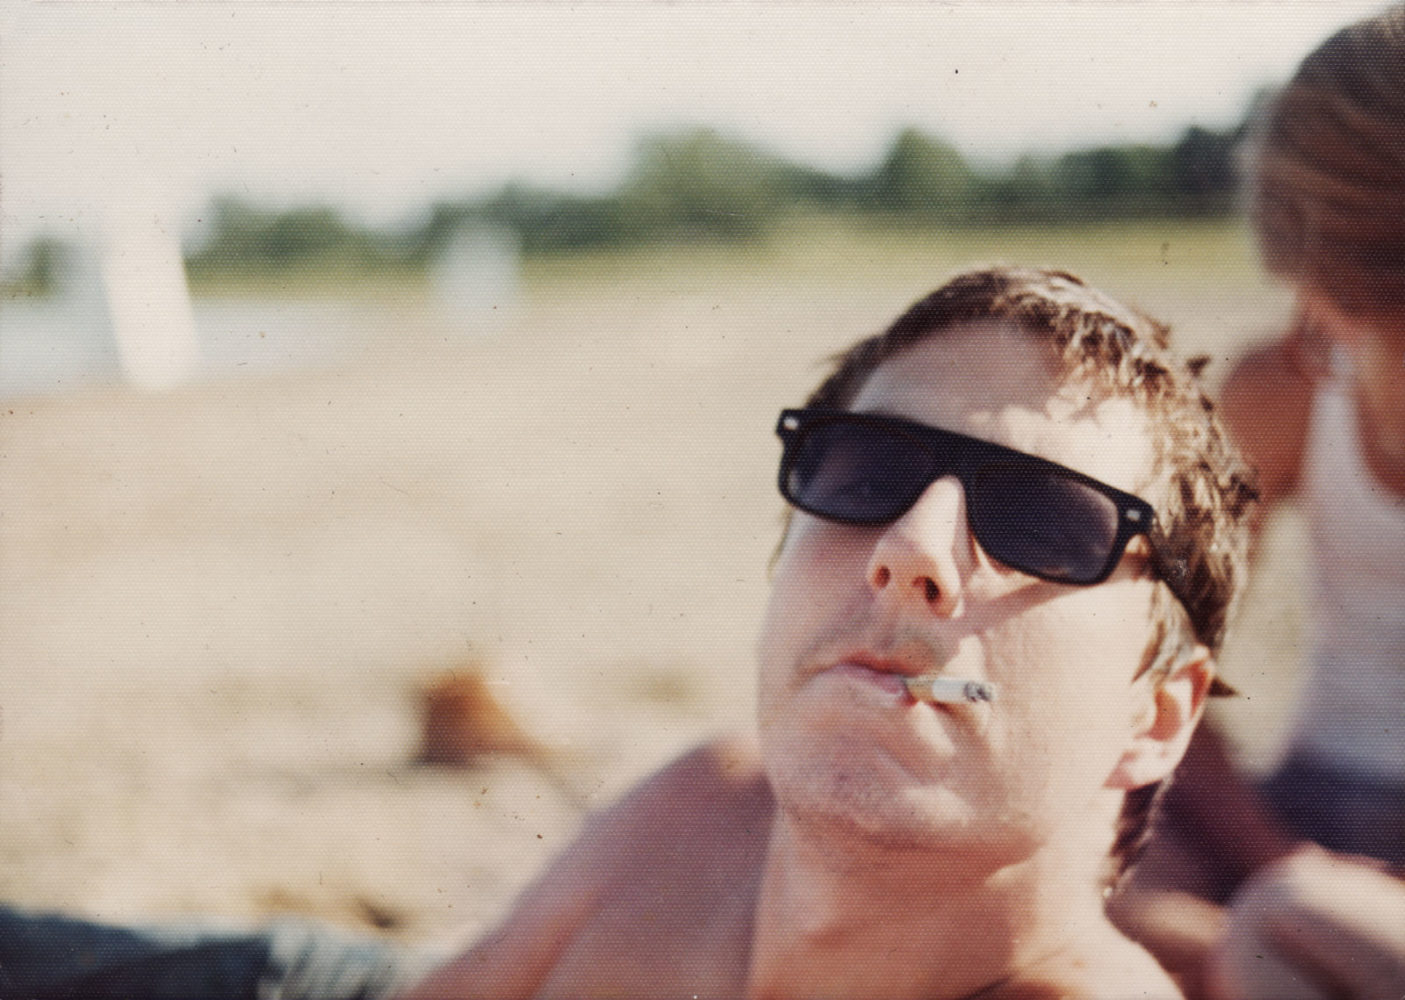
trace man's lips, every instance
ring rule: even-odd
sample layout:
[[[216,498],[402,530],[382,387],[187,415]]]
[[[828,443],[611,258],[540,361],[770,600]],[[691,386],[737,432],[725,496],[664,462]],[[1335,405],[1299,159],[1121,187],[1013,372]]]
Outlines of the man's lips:
[[[853,651],[837,657],[834,663],[836,667],[846,665],[869,671],[877,674],[894,675],[900,678],[916,676],[933,671],[936,667],[931,656],[885,656],[863,651]]]
[[[906,674],[877,669],[860,662],[844,660],[834,664],[826,672],[855,683],[875,686],[893,694],[911,698],[905,683]]]
[[[852,681],[875,687],[895,696],[902,702],[912,703],[918,700],[913,694],[908,683],[913,678],[932,673],[935,668],[932,655],[922,655],[922,649],[914,649],[910,655],[881,655],[868,650],[861,649],[848,652],[838,657],[829,668],[829,672]]]
[[[970,706],[995,702],[996,686],[985,682],[930,673],[912,674],[883,668],[892,665],[881,662],[871,664],[845,659],[835,664],[824,672],[847,682],[882,691],[897,698],[899,702],[907,705],[922,704],[938,710],[945,710],[953,706]]]
[[[911,703],[920,702],[934,707],[994,701],[995,689],[991,684],[965,677],[951,676],[947,669],[952,665],[936,655],[936,651],[929,643],[909,642],[887,647],[880,653],[871,646],[848,650],[833,657],[821,672],[879,689],[897,696],[901,702]]]

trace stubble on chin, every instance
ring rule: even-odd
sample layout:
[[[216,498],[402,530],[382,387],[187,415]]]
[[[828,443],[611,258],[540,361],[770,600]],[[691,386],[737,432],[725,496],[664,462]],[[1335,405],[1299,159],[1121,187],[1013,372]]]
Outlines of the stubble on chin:
[[[916,808],[907,808],[895,798],[851,774],[834,776],[835,780],[823,792],[813,787],[793,787],[775,792],[781,820],[799,840],[835,859],[861,859],[870,864],[875,857],[930,852],[946,839]]]

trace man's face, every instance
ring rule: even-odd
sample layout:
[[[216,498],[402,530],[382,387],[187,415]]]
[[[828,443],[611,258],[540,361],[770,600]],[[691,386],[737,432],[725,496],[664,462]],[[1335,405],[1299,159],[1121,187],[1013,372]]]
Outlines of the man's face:
[[[894,846],[964,845],[1000,864],[1037,847],[1062,827],[1088,822],[1094,800],[1107,804],[1110,779],[1148,699],[1145,683],[1132,680],[1150,642],[1152,582],[1143,572],[1143,543],[1137,538],[1110,579],[1089,588],[1046,582],[996,563],[979,548],[966,524],[964,490],[954,477],[935,480],[908,513],[884,527],[848,527],[796,512],[775,570],[771,599],[759,642],[759,721],[767,767],[780,804],[793,816]],[[1059,385],[1041,345],[1009,325],[985,324],[951,331],[889,358],[868,380],[850,409],[897,416],[994,442],[1049,459],[1144,497],[1152,478],[1153,450],[1142,412],[1127,399],[1106,399],[1086,385]],[[917,702],[904,692],[901,675],[932,672],[996,685],[994,705],[943,706]]]

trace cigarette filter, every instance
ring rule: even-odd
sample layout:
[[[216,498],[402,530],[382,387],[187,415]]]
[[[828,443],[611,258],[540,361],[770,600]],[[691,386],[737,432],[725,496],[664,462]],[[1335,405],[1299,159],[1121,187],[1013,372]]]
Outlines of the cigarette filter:
[[[994,685],[983,682],[942,676],[923,675],[915,677],[906,678],[904,682],[910,694],[917,699],[928,703],[955,704],[993,702],[995,697]]]

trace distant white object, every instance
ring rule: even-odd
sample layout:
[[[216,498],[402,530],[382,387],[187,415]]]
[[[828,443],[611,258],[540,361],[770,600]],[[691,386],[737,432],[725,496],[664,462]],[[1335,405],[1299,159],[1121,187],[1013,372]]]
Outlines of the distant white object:
[[[505,229],[480,226],[462,230],[454,236],[437,261],[433,275],[434,290],[439,304],[456,321],[479,330],[492,330],[504,324],[516,310],[521,295],[520,266],[520,242],[515,234]]]
[[[131,383],[148,390],[170,389],[191,377],[200,362],[192,309],[179,241],[157,213],[134,209],[107,212],[99,264],[105,306],[124,374]]]

